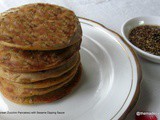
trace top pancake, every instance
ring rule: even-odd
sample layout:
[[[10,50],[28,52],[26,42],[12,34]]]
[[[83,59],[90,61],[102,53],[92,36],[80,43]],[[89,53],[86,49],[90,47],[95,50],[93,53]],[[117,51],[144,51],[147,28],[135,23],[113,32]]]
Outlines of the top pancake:
[[[35,4],[30,4],[15,8],[9,9],[9,10],[5,12],[0,14],[0,44],[7,46],[12,47],[18,48],[26,50],[55,50],[64,48],[71,45],[75,43],[80,39],[81,39],[82,33],[81,27],[77,17],[76,16],[73,11],[67,9],[59,6],[48,4],[41,3],[37,3]]]

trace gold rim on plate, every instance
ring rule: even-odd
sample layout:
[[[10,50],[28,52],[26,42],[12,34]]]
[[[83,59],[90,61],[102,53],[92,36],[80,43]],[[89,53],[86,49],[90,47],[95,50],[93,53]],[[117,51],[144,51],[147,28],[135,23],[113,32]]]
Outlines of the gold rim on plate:
[[[88,21],[96,24],[113,33],[121,39],[123,43],[127,46],[133,55],[135,61],[137,66],[137,79],[138,77],[137,87],[135,93],[131,102],[130,103],[130,104],[123,114],[121,116],[119,119],[122,120],[126,118],[127,116],[131,111],[137,102],[139,97],[140,91],[140,87],[142,79],[142,70],[137,56],[133,49],[128,45],[128,44],[119,34],[112,30],[106,27],[100,23],[94,21],[86,18],[80,17],[78,17],[79,19],[86,20]],[[112,117],[112,119],[117,115],[122,108],[123,108],[124,104],[123,105],[119,111]],[[92,26],[91,24],[84,23],[86,22],[80,22],[88,25],[89,25],[93,27],[94,27],[96,26]],[[120,42],[119,44],[122,46]]]

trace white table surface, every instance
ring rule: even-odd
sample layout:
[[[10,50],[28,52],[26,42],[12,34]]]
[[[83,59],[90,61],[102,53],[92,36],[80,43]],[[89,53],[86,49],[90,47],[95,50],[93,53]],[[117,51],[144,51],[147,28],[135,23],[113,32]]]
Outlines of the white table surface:
[[[24,0],[0,0],[0,12],[1,12],[11,7],[15,7],[15,2],[18,6],[19,5],[32,2],[48,2],[56,4],[67,7],[67,8],[71,9],[79,16],[94,20],[117,32],[117,33],[121,34],[120,32],[121,26],[127,19],[138,16],[147,16],[152,15],[159,16],[160,14],[159,10],[160,6],[160,0],[107,0]],[[140,57],[140,62],[142,67],[143,77],[143,81],[142,81],[140,97],[136,105],[130,114],[128,115],[127,120],[133,120],[135,116],[135,112],[138,111],[148,111],[160,113],[160,64],[155,64],[141,58]],[[160,119],[160,114],[159,117]]]

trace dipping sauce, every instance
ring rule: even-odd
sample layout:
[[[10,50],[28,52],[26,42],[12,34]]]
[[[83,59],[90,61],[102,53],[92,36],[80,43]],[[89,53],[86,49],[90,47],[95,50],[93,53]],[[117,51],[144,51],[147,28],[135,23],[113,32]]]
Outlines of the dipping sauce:
[[[155,55],[160,56],[160,26],[146,25],[142,25],[144,26],[140,26],[133,28],[135,29],[132,29],[129,35],[129,39],[131,42],[133,44],[139,48],[145,51]]]

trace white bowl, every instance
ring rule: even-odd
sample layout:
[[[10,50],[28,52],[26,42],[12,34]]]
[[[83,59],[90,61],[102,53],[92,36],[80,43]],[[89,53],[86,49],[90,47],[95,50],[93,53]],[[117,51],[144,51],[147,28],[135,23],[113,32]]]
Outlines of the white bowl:
[[[121,29],[122,35],[125,41],[133,48],[134,48],[135,51],[144,58],[145,58],[153,62],[160,63],[160,56],[157,56],[153,54],[147,52],[139,48],[132,44],[128,38],[129,34],[130,31],[134,28],[141,25],[160,25],[160,17],[156,16],[145,16],[143,17],[139,17],[133,18],[128,20],[123,24]]]

